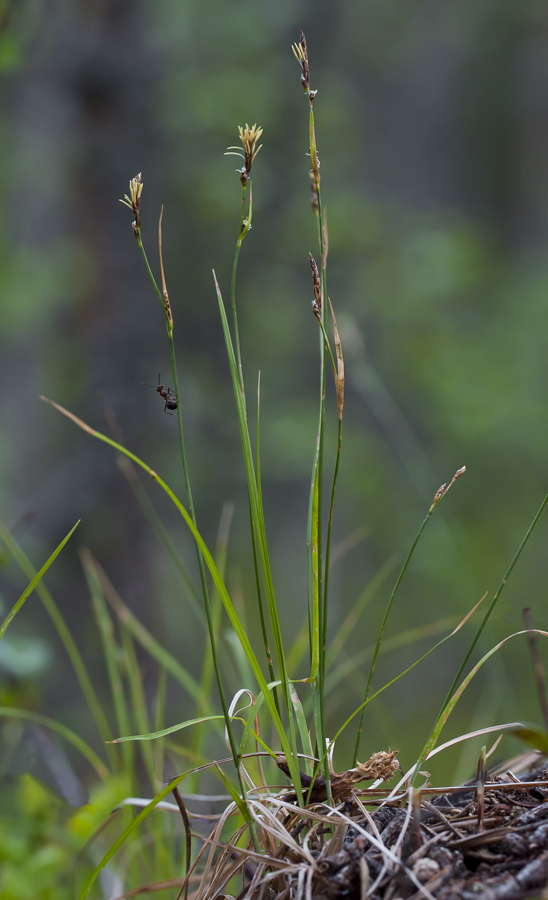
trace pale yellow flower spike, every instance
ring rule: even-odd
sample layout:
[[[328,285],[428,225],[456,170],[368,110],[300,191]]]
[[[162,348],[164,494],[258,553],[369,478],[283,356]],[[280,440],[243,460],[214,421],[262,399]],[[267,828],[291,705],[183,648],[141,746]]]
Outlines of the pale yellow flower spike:
[[[234,146],[228,147],[226,155],[237,155],[244,159],[244,165],[241,170],[237,170],[240,174],[242,184],[245,186],[250,173],[251,167],[259,151],[263,145],[257,146],[257,142],[260,138],[263,132],[262,126],[257,127],[256,123],[251,127],[246,123],[245,130],[242,126],[238,126],[238,133],[243,146],[243,154],[240,147]]]
[[[141,179],[141,172],[136,176],[130,180],[129,185],[130,195],[125,194],[123,199],[119,199],[122,203],[130,208],[134,214],[135,218],[133,225],[134,233],[138,236],[140,225],[140,215],[139,217],[140,200],[143,187],[143,183]]]

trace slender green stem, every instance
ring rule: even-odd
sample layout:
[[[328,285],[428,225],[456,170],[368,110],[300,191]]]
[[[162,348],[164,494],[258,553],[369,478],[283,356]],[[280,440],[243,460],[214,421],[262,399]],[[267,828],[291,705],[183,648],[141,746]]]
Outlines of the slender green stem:
[[[120,670],[120,661],[119,648],[115,637],[114,626],[107,609],[101,585],[96,572],[86,566],[85,573],[101,637],[116,718],[118,733],[124,736],[131,733],[128,711],[128,705]],[[122,756],[125,768],[134,783],[135,776],[134,767],[134,754],[133,749],[128,751],[124,746],[122,750]]]
[[[221,515],[218,533],[215,560],[218,569],[222,578],[225,579],[228,542],[230,527],[233,511],[233,506],[225,504]],[[199,718],[207,714],[207,708],[210,704],[210,697],[214,671],[212,655],[208,653],[207,643],[204,652],[200,682],[202,697],[198,700],[195,717]],[[218,639],[221,622],[222,602],[218,591],[214,588],[211,598],[212,617],[216,643]],[[204,735],[203,723],[199,723],[195,729],[191,746],[191,751],[197,755],[201,754]],[[198,784],[198,776],[192,776],[193,783]]]
[[[166,320],[166,325],[170,347],[175,394],[177,399],[177,415],[181,458],[190,515],[194,526],[197,530],[197,523],[192,495],[185,444],[175,351],[173,336],[173,321],[167,297],[167,289],[162,293],[159,288],[148,261],[139,230],[137,234],[138,244],[143,256],[150,280],[160,300]],[[212,616],[203,554],[195,540],[205,610],[211,645],[214,668],[222,707],[231,749],[238,776],[241,781],[237,746],[228,712],[228,705],[224,689],[219,661],[215,636],[215,630]],[[163,278],[163,265],[160,252],[160,258]]]
[[[228,709],[228,704],[224,688],[218,654],[215,624],[210,601],[203,555],[196,541],[195,543],[200,574],[200,578],[211,646],[214,669],[231,749],[239,780],[243,784],[240,767],[237,745]],[[168,330],[175,392],[178,400],[177,409],[181,455],[190,515],[194,525],[197,529],[197,523],[192,494],[186,454],[182,417],[173,335],[172,331]]]
[[[122,623],[120,630],[121,646],[124,652],[125,662],[125,673],[132,702],[133,718],[139,732],[147,733],[150,728],[146,703],[141,676],[134,645],[133,639],[128,629]],[[152,790],[156,790],[153,752],[150,743],[142,742],[140,748],[144,767],[150,782]]]
[[[273,683],[275,677],[266,624],[260,575],[257,556],[257,548],[253,529],[251,529],[252,544],[254,567],[262,633],[270,679]],[[256,454],[256,467],[257,489],[258,501],[261,514],[264,518],[262,491],[260,448],[260,372],[259,374],[257,400],[257,431]],[[274,699],[279,713],[280,711],[278,694],[275,690]],[[250,503],[250,520],[252,515]]]
[[[365,704],[368,698],[375,668],[380,649],[385,628],[394,600],[417,545],[424,530],[434,510],[434,504],[429,510],[420,527],[416,535],[399,574],[393,589],[380,627],[370,668],[364,698],[364,704]],[[362,706],[356,739],[352,766],[356,767],[363,727],[365,712],[365,705]]]
[[[323,622],[324,628],[322,639],[323,645],[324,659],[327,659],[326,651],[327,637],[326,628],[328,595],[330,568],[330,555],[334,502],[338,475],[340,463],[342,440],[342,418],[338,419],[338,434],[337,453],[331,492],[328,521],[326,541],[325,560],[324,595],[324,618]],[[325,688],[325,668],[324,670],[324,690]]]
[[[102,761],[91,747],[78,735],[66,726],[50,718],[30,710],[13,707],[2,707],[0,709],[0,717],[16,718],[32,722],[44,727],[51,729],[66,739],[81,752],[94,768],[101,779],[105,779],[109,777],[109,772]]]
[[[162,730],[164,726],[167,682],[167,670],[163,664],[159,666],[154,715],[154,731]],[[154,758],[154,766],[156,782],[156,786],[155,791],[161,789],[164,773],[164,739],[159,739],[156,743]]]
[[[316,570],[317,584],[317,595],[319,599],[319,663],[315,703],[317,727],[320,733],[317,737],[323,758],[326,744],[324,690],[328,597],[323,588],[324,580],[323,539],[323,478],[325,427],[325,404],[326,382],[325,351],[326,338],[325,327],[327,319],[327,249],[325,241],[326,232],[322,204],[313,107],[313,98],[307,90],[309,106],[309,138],[314,188],[316,193],[318,210],[318,234],[321,257],[321,324],[323,333],[320,337],[320,399],[317,443],[313,466],[312,491],[317,490],[317,566]],[[310,514],[312,507],[312,495],[309,505],[309,533],[307,541],[309,564],[312,560],[312,529],[315,525]],[[326,785],[328,803],[331,803],[331,785],[328,761],[324,756],[323,773]],[[309,571],[309,609],[310,607],[310,596],[313,591],[314,572]]]
[[[125,457],[119,456],[120,467],[126,476],[133,492],[144,514],[152,529],[172,560],[187,590],[187,598],[202,627],[206,628],[206,620],[201,598],[186,567],[183,562],[166,528],[160,518],[147,492],[135,473],[132,465]]]
[[[294,712],[290,694],[288,673],[274,588],[263,512],[259,499],[256,472],[248,425],[239,384],[237,365],[233,344],[223,299],[214,271],[213,273],[227,351],[237,410],[251,512],[251,527],[254,531],[260,568],[265,591],[276,656],[287,714],[291,752],[289,758],[286,756],[300,804],[302,800],[302,791],[296,763],[297,751]],[[279,719],[277,709],[275,719]]]
[[[58,607],[46,586],[42,582],[37,585],[36,590],[56,629],[74,669],[77,679],[93,717],[102,740],[106,747],[106,751],[111,767],[115,768],[117,764],[117,752],[108,742],[112,739],[112,732],[95,691],[81,655],[69,629]],[[0,521],[0,536],[8,549],[24,573],[30,578],[34,578],[37,573],[31,562],[4,524]]]
[[[236,282],[238,262],[242,243],[251,226],[252,212],[252,184],[249,180],[250,188],[249,211],[246,219],[246,202],[247,180],[242,185],[242,207],[239,228],[239,233],[233,262],[231,284],[231,301],[233,318],[235,359],[238,373],[238,379],[244,416],[246,418],[246,401],[241,356],[236,297]],[[265,653],[271,682],[275,680],[272,658],[269,644],[264,607],[263,590],[261,583],[258,554],[257,541],[253,525],[253,509],[250,495],[249,500],[249,507],[252,547],[257,597]],[[264,513],[262,505],[262,493],[260,473],[260,413],[258,400],[257,415],[257,433],[256,472],[257,494],[260,518],[264,521]],[[278,693],[275,689],[274,694],[276,706],[279,712],[279,704]]]
[[[173,329],[167,313],[163,295],[158,286],[156,280],[149,263],[148,259],[142,240],[140,230],[136,233],[137,243],[142,254],[149,277],[152,284],[161,304],[166,320],[168,332]]]
[[[245,214],[247,181],[242,186],[242,207],[238,235],[233,262],[231,284],[231,300],[235,341],[235,354],[241,395],[244,412],[246,408],[245,386],[244,385],[236,299],[236,285],[237,269],[242,242],[251,226],[252,208],[252,186],[250,181],[250,204],[247,219]],[[263,594],[257,556],[257,544],[253,527],[251,527],[251,535],[257,598],[265,653],[271,681],[275,680],[274,672],[266,625]],[[260,476],[259,435],[259,404],[258,402],[257,423],[257,489],[259,501],[262,510],[262,497]],[[253,520],[251,503],[250,499],[249,504],[250,524]],[[279,702],[276,690],[274,696],[276,704],[279,711]]]
[[[414,785],[418,777],[432,738],[448,704],[453,696],[466,665],[491,615],[510,576],[523,550],[548,503],[548,493],[541,504],[539,509],[534,517],[500,583],[486,612],[467,651],[448,691],[427,741],[416,764],[411,784]]]
[[[231,299],[235,340],[235,346],[241,393],[245,404],[245,396],[239,332],[236,302],[236,283],[237,269],[240,251],[244,237],[249,229],[249,220],[246,224],[245,217],[245,208],[247,184],[247,180],[242,186],[242,207],[238,237],[236,245],[232,269],[231,288]]]

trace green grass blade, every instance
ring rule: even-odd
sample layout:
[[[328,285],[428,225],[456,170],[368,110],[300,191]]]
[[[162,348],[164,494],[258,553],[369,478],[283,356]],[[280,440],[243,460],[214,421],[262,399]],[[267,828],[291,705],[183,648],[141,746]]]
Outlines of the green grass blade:
[[[11,707],[0,707],[0,716],[22,719],[45,727],[57,733],[73,745],[91,764],[101,779],[107,778],[109,774],[108,770],[94,750],[78,735],[66,726],[50,718],[35,712],[28,710]]]
[[[186,590],[186,598],[201,625],[205,628],[207,627],[206,617],[202,605],[202,600],[187,569],[180,556],[167,530],[152,503],[145,489],[135,474],[130,462],[121,455],[120,460],[120,467],[125,474],[123,463],[129,466],[133,474],[133,478],[126,476],[146,519],[159,541],[163,545],[184,585]]]
[[[328,670],[343,647],[346,641],[357,625],[359,620],[365,609],[374,598],[388,576],[393,570],[397,560],[395,555],[388,559],[373,577],[361,593],[336,634],[326,655],[326,670]]]
[[[512,731],[511,734],[518,738],[528,746],[541,751],[545,757],[548,756],[548,735],[545,731],[535,728],[520,727]]]
[[[533,633],[548,637],[548,632],[537,629],[531,629],[520,631],[506,637],[484,655],[463,680],[446,705],[441,716],[440,715],[431,734],[421,753],[420,759],[423,760],[429,755],[434,748],[441,733],[449,717],[458,701],[467,687],[480,669],[506,642],[515,637],[533,632]]]
[[[154,731],[160,731],[164,727],[167,683],[167,671],[162,664],[159,669],[154,715]],[[164,779],[164,743],[161,739],[156,746],[154,757],[154,764],[156,783],[160,787]]]
[[[40,582],[36,587],[36,591],[50,617],[65,648],[74,669],[78,681],[103,742],[111,741],[112,737],[110,727],[94,689],[81,655],[66,623],[52,596],[44,583]],[[17,563],[28,578],[33,578],[36,574],[36,570],[26,555],[0,520],[0,537]],[[107,752],[111,764],[115,764],[116,756],[111,748],[107,747]]]
[[[1,641],[9,625],[43,577],[49,568],[63,548],[73,533],[80,521],[77,522],[31,581],[12,608],[0,626],[0,641]]]
[[[418,665],[433,652],[441,646],[458,632],[468,621],[473,615],[485,598],[485,595],[466,615],[454,629],[445,637],[439,641],[410,665],[405,669],[367,698],[363,703],[358,706],[337,731],[334,737],[329,743],[329,749],[333,746],[340,735],[361,710],[370,703],[373,699],[379,695]],[[325,752],[324,756],[326,756],[328,751]]]
[[[323,619],[323,630],[321,638],[324,651],[324,681],[327,667],[327,656],[326,652],[327,638],[328,603],[329,589],[330,562],[332,527],[334,504],[341,455],[342,441],[342,418],[338,419],[338,438],[336,459],[333,477],[330,500],[328,518],[325,553],[324,591],[323,602],[324,606]]]
[[[319,528],[318,507],[319,501],[318,466],[316,464],[312,498],[312,525],[311,538],[312,560],[312,609],[311,632],[311,662],[310,681],[318,677],[320,654],[320,594],[319,547]]]
[[[204,649],[203,661],[200,682],[201,695],[197,703],[196,714],[198,718],[212,712],[211,694],[214,674],[214,665],[213,654],[211,653],[210,640],[208,635]],[[221,577],[225,579],[228,544],[234,508],[232,503],[225,503],[222,511],[218,530],[215,561]],[[222,602],[218,591],[214,587],[210,599],[212,628],[216,643],[218,644],[222,609]],[[197,754],[201,753],[201,745],[203,737],[203,729],[197,728],[194,733],[191,748]]]
[[[120,621],[129,631],[135,639],[160,665],[164,666],[177,683],[181,685],[192,698],[197,701],[202,697],[202,689],[198,682],[160,643],[137,618],[119,596],[100,565],[91,555],[85,554],[86,564],[90,565],[96,573],[101,583],[104,595]],[[213,707],[209,706],[207,713],[214,713]]]
[[[295,677],[296,672],[308,648],[309,651],[312,644],[310,637],[310,622],[308,614],[307,614],[287,655],[287,663],[288,673],[293,677]]]
[[[113,740],[112,743],[116,744],[131,741],[149,741],[161,738],[193,725],[215,720],[224,719],[224,715],[215,715],[202,717],[189,720],[153,733],[133,735],[124,735]],[[230,717],[234,720],[243,721],[240,717]]]
[[[218,654],[217,640],[215,630],[207,581],[204,559],[200,544],[193,532],[200,575],[200,579],[209,637],[214,670],[220,699],[225,719],[225,726],[227,731],[236,769],[239,771],[236,740],[232,730]],[[194,527],[194,530],[197,534],[197,522],[194,505],[184,439],[181,403],[177,404],[177,416],[179,433],[181,457],[190,518]],[[180,399],[175,351],[172,329],[168,328],[168,332],[172,363],[172,369],[176,396]]]
[[[124,652],[125,660],[126,676],[129,684],[133,717],[138,730],[144,733],[149,731],[150,727],[140,668],[139,667],[133,640],[127,628],[122,625],[120,628],[121,644]],[[154,766],[152,750],[148,743],[143,743],[141,750],[143,762],[146,771],[153,791],[156,790]]]
[[[380,656],[394,649],[401,649],[427,637],[431,637],[452,627],[460,620],[454,615],[446,617],[436,622],[407,629],[384,640],[379,653]],[[370,645],[342,662],[326,677],[325,690],[326,697],[339,684],[346,680],[373,656],[375,645]]]
[[[268,687],[260,666],[245,632],[241,625],[238,615],[210,552],[202,537],[184,506],[172,490],[155,471],[134,454],[107,436],[93,429],[73,414],[54,402],[43,397],[43,399],[90,435],[107,444],[125,455],[147,472],[173,502],[199,546],[214,583],[219,592],[230,621],[240,640],[260,689],[265,692],[266,702],[279,738],[282,749],[288,760],[288,765],[293,765],[297,779],[298,771],[292,757],[292,746],[287,739],[283,725],[273,700],[268,694]],[[299,779],[297,787],[301,784]]]
[[[470,657],[491,615],[509,578],[544,510],[548,502],[548,493],[544,498],[537,512],[525,534],[511,562],[502,579],[467,651],[456,675],[448,691],[428,739],[427,744],[434,733],[448,703],[455,690],[459,680]],[[414,785],[423,761],[421,756],[416,767],[412,783]]]
[[[131,731],[128,708],[128,704],[123,685],[120,667],[120,652],[115,638],[113,622],[110,617],[103,594],[100,582],[93,567],[86,563],[85,557],[83,557],[84,569],[101,637],[117,723],[118,733],[126,734]],[[133,772],[134,757],[133,748],[124,746],[123,751],[124,768],[129,772]]]
[[[159,257],[162,282],[162,292],[159,288],[150,266],[142,240],[141,230],[138,224],[135,234],[152,284],[162,305],[165,317],[171,357],[175,396],[179,402],[181,398],[179,389],[176,358],[173,333],[174,327],[173,317],[168,295],[164,271],[162,251],[162,227],[163,207],[159,222],[158,233]],[[232,730],[218,657],[217,648],[211,615],[211,611],[205,565],[199,543],[195,541],[196,551],[200,575],[203,599],[217,684],[227,730],[236,768],[238,770],[237,750],[236,743]],[[176,406],[180,448],[182,466],[190,518],[197,532],[197,521],[195,512],[185,445],[181,401]]]
[[[253,529],[251,529],[252,551],[261,629],[270,679],[272,683],[275,679],[272,658],[264,610],[264,601],[258,562],[256,541]],[[258,376],[257,397],[256,453],[256,472],[258,499],[261,516],[264,518],[262,491],[260,440],[260,384],[261,372]],[[279,713],[280,711],[277,692],[274,692],[274,699]],[[250,522],[252,518],[251,500],[249,506]]]
[[[216,764],[217,771],[224,785],[245,821],[250,822],[251,818],[248,809],[242,799],[237,793],[224,773],[218,764]]]
[[[272,630],[277,661],[287,714],[291,752],[288,762],[300,800],[302,795],[298,771],[295,761],[297,751],[295,725],[289,690],[289,682],[278,613],[270,565],[264,518],[259,500],[257,483],[244,402],[240,387],[239,376],[226,313],[220,289],[214,272],[213,272],[226,347],[236,403],[246,474],[251,513],[251,526],[255,533],[261,572],[266,593],[270,624]],[[280,722],[278,713],[273,721]],[[280,741],[282,736],[279,731]]]
[[[243,240],[249,229],[251,223],[252,205],[252,199],[250,199],[250,211],[246,226],[244,227],[247,184],[247,180],[242,185],[242,208],[240,221],[239,234],[236,245],[232,269],[231,288],[231,299],[233,318],[233,323],[236,352],[239,380],[241,392],[245,403],[245,392],[242,363],[236,300],[236,279],[239,256]],[[250,183],[250,194],[252,198],[251,187]]]
[[[239,641],[237,634],[232,628],[224,629],[224,641],[230,650],[238,679],[238,686],[252,689],[254,682],[254,677],[251,668]]]
[[[169,795],[172,791],[192,770],[188,770],[169,782],[151,801],[141,812],[134,817],[124,830],[112,844],[89,876],[78,896],[78,900],[86,900],[93,885],[101,872],[110,860],[131,835],[150,814],[159,802]]]
[[[248,717],[242,736],[240,744],[240,756],[244,755],[247,740],[251,733],[255,733],[253,727],[256,718],[264,701],[264,696],[261,691],[254,702],[248,715]],[[275,686],[273,683],[268,686],[271,688]]]
[[[379,631],[367,682],[364,699],[368,697],[375,668],[384,632],[395,598],[419,541],[440,500],[444,497],[454,483],[465,471],[464,467],[459,469],[448,486],[444,484],[439,488],[434,497],[430,507],[417,532],[392,591]],[[358,727],[353,758],[353,766],[356,767],[363,726],[365,711],[365,706],[363,706]]]
[[[293,684],[290,684],[290,690],[300,737],[304,755],[314,756],[311,742],[310,735],[302,703]],[[312,775],[313,769],[311,760],[305,758],[304,763],[306,775]]]

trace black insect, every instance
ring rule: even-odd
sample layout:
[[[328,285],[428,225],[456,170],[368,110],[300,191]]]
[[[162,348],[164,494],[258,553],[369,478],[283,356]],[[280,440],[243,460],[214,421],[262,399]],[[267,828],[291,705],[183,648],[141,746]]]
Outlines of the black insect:
[[[157,386],[146,383],[142,383],[155,387],[155,389],[165,401],[164,412],[168,414],[166,410],[176,410],[178,406],[178,400],[174,391],[168,387],[164,391],[164,385],[160,383],[161,377],[159,373]]]

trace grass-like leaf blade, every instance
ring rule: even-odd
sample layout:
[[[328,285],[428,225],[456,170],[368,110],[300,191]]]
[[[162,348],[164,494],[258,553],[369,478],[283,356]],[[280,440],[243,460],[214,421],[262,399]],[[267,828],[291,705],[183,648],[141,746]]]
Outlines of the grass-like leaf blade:
[[[0,626],[0,641],[1,641],[9,625],[34,590],[65,545],[81,521],[77,522],[56,549],[46,562],[34,577],[12,608]]]

